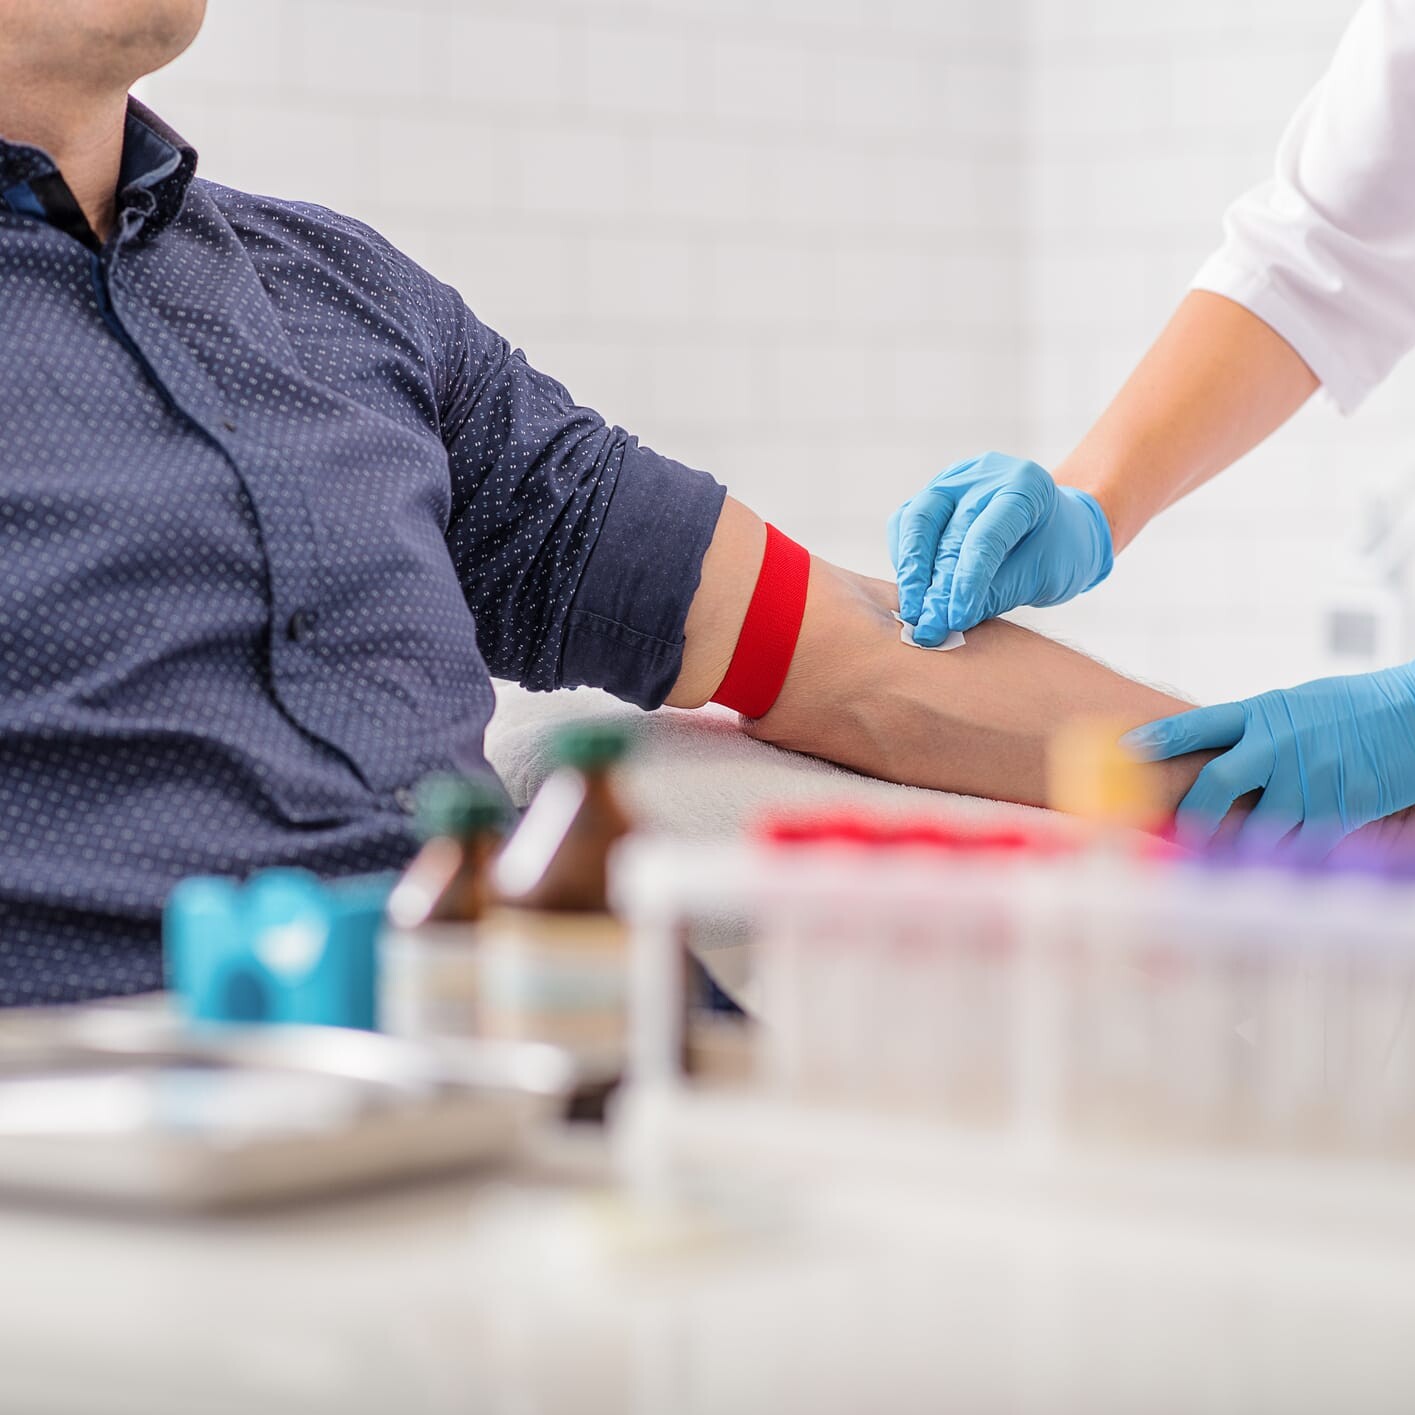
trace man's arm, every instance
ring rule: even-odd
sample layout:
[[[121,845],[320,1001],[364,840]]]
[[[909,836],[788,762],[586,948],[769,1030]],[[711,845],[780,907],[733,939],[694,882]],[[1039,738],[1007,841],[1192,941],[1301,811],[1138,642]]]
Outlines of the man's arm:
[[[1132,681],[1070,649],[1002,620],[984,623],[968,633],[966,646],[950,653],[931,653],[903,644],[893,615],[895,586],[844,571],[813,558],[805,616],[792,666],[774,708],[746,729],[761,740],[831,760],[882,779],[1032,804],[1045,804],[1047,743],[1061,726],[1078,717],[1106,717],[1121,726],[1136,725],[1188,706],[1173,697]],[[682,671],[667,702],[678,707],[699,707],[712,697],[731,660],[760,566],[764,537],[762,522],[729,496],[703,565],[701,583],[687,620]],[[1159,798],[1168,808],[1177,805],[1206,756],[1154,765]]]

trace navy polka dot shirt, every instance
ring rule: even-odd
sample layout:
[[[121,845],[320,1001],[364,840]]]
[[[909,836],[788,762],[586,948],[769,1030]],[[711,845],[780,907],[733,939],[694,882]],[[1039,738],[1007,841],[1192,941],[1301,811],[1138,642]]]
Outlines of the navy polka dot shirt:
[[[160,905],[178,878],[291,863],[331,876],[401,866],[414,848],[405,808],[411,784],[431,769],[481,770],[494,673],[537,689],[592,683],[649,708],[663,701],[680,668],[683,625],[724,495],[712,478],[656,455],[585,408],[472,316],[460,298],[359,223],[313,206],[256,197],[195,179],[195,153],[139,103],[130,106],[115,229],[101,248],[46,154],[0,140],[0,1004],[70,1000],[158,987]]]

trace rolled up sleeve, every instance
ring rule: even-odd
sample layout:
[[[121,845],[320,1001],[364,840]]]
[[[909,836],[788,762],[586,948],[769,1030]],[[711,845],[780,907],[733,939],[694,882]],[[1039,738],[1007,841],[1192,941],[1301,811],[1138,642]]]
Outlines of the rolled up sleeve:
[[[491,672],[535,690],[594,685],[648,709],[662,704],[681,666],[684,626],[726,492],[712,477],[657,454],[570,397],[564,386],[532,367],[522,354],[476,320],[459,300],[440,311],[446,365],[440,413],[452,477],[447,542],[477,628],[477,642]]]
[[[562,657],[561,682],[567,686],[593,685],[648,709],[662,705],[678,676],[682,661],[684,623],[700,581],[702,563],[720,514],[725,491],[712,477],[652,452],[631,440],[624,453],[612,493],[570,610]]]

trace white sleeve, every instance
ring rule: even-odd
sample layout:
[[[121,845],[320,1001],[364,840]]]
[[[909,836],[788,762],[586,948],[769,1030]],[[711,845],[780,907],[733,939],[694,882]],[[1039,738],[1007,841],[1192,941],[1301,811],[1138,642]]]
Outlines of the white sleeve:
[[[1341,41],[1330,68],[1296,113],[1280,144],[1274,176],[1239,199],[1225,215],[1225,242],[1202,266],[1192,286],[1229,297],[1249,309],[1293,346],[1343,413],[1351,413],[1415,343],[1415,0],[1365,0]]]

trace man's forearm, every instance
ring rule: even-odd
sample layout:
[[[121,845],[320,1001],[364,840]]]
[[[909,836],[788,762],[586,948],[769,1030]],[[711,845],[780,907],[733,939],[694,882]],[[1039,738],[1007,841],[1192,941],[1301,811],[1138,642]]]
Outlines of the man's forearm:
[[[755,737],[902,783],[1030,804],[1047,804],[1047,752],[1057,730],[1079,717],[1104,718],[1123,729],[1187,706],[1170,696],[1128,679],[1077,652],[1006,621],[991,621],[968,632],[966,645],[950,653],[927,653],[901,642],[893,615],[894,586],[856,576],[816,559],[801,641],[783,692],[770,713],[746,728]],[[1203,761],[1188,759],[1154,767],[1156,797],[1167,809],[1177,805]]]
[[[1045,803],[1047,746],[1057,729],[1079,716],[1105,716],[1124,729],[1186,707],[1173,697],[1126,679],[1085,656],[1014,625],[997,621],[977,626],[962,649],[949,653],[927,653],[900,642],[894,587],[813,559],[806,611],[791,668],[776,706],[746,729],[762,740],[828,759],[883,779],[1027,803]],[[758,517],[729,497],[724,507],[688,622],[683,670],[669,703],[697,707],[711,698],[729,664],[759,569],[765,532]],[[1176,805],[1202,763],[1202,758],[1154,765],[1158,795],[1167,806]]]
[[[1316,377],[1290,345],[1246,308],[1217,294],[1197,290],[1186,296],[1168,325],[1098,421],[1070,456],[1054,469],[1056,481],[1091,493],[1107,515],[1117,551],[1127,545],[1153,516],[1230,465],[1287,421],[1318,387]]]

